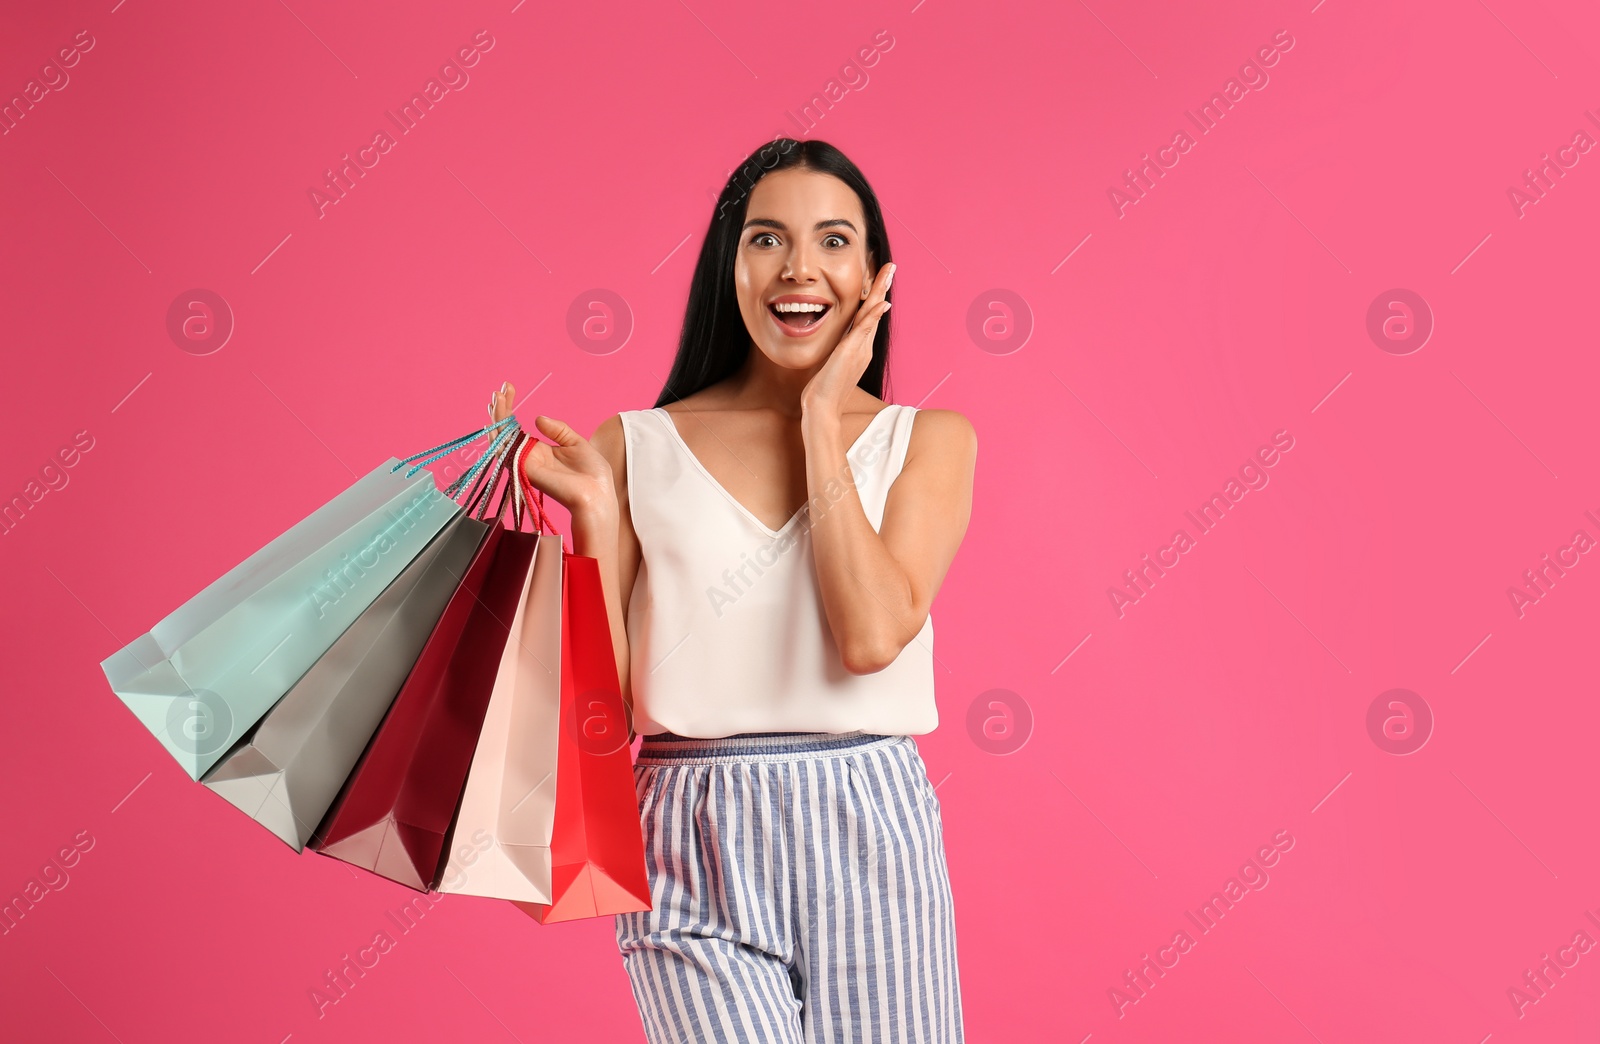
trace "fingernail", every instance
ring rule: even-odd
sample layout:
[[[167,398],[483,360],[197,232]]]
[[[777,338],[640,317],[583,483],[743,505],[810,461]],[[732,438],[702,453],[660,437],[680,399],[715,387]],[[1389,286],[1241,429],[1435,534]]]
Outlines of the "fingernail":
[[[892,283],[897,272],[897,265],[890,263],[890,270],[886,280],[885,289],[887,289],[892,286]]]

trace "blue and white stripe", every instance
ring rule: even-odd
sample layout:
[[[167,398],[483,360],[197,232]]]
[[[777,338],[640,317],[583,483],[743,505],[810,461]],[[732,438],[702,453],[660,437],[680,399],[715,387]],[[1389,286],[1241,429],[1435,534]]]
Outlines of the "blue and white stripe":
[[[945,858],[939,803],[912,737],[853,733],[755,733],[710,740],[661,735],[646,736],[635,769],[654,909],[616,917],[617,940],[650,1044],[714,1041],[772,1044],[961,1044],[963,1037],[953,905]]]

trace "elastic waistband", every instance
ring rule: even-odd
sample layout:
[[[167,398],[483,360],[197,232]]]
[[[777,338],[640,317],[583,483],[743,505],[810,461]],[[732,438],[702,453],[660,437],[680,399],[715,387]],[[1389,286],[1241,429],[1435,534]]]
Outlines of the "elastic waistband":
[[[746,733],[717,738],[696,738],[667,733],[644,735],[636,764],[680,764],[761,761],[765,762],[798,760],[848,751],[853,753],[902,741],[907,737],[858,731],[842,733]]]

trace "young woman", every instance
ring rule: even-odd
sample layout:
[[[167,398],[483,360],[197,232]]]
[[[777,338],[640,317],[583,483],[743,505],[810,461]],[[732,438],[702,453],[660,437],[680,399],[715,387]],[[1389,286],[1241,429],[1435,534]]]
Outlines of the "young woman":
[[[587,441],[561,421],[541,416],[526,468],[531,483],[571,510],[574,551],[599,559],[630,728],[644,737],[635,768],[654,909],[616,917],[616,939],[651,1044],[711,1042],[963,1041],[953,910],[938,801],[913,737],[936,727],[930,608],[968,526],[976,452],[975,430],[959,412],[887,404],[881,397],[889,347],[888,294],[895,272],[878,200],[857,167],[826,142],[777,139],[754,154],[724,188],[699,256],[676,358],[655,407],[609,417]],[[515,390],[505,384],[489,403],[492,420],[510,413]]]

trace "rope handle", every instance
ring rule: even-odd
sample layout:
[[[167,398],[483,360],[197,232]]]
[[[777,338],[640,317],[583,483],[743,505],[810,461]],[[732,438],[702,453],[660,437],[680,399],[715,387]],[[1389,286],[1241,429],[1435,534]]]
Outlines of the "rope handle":
[[[486,481],[490,476],[490,472],[482,471],[476,477],[462,502],[467,515],[471,516],[481,500],[491,488]]]
[[[426,465],[463,445],[484,437],[508,424],[515,427],[517,423],[513,414],[491,424],[482,429],[457,438],[402,460],[391,471],[397,471],[406,464],[426,457],[408,471],[406,477],[410,477]]]
[[[477,508],[476,518],[481,521],[489,521],[484,514],[488,504],[488,499],[499,484],[500,477],[505,470],[510,456],[510,445],[504,445],[493,455],[493,466],[480,472],[478,479],[484,480],[481,485],[474,483],[475,488],[466,509],[468,515],[472,515]],[[512,487],[509,480],[503,489],[493,517],[497,523],[502,520],[507,503],[512,499]],[[519,428],[515,434],[522,435]],[[485,460],[491,459],[486,453]]]
[[[559,532],[550,522],[544,508],[544,492],[533,486],[526,473],[526,457],[533,447],[535,439],[530,435],[517,454],[514,479],[517,484],[519,495],[530,501],[536,501],[537,518],[536,523],[538,532],[542,534],[547,532],[560,536]]]
[[[484,521],[488,503],[508,466],[514,470],[501,493],[493,518],[502,521],[508,501],[512,505],[514,529],[521,531],[525,514],[531,519],[537,533],[561,535],[551,522],[544,506],[544,492],[533,485],[526,475],[526,458],[536,439],[523,429],[512,414],[477,430],[403,459],[390,470],[396,471],[408,464],[414,464],[406,474],[408,478],[429,464],[480,438],[493,437],[484,452],[472,466],[442,491],[449,499],[460,499],[465,491],[464,512]]]
[[[514,414],[497,423],[497,425],[511,420],[511,426],[499,432],[479,460],[461,476],[444,489],[445,495],[453,498],[487,466],[491,459],[496,457],[514,443],[521,430],[520,426],[516,424]]]

